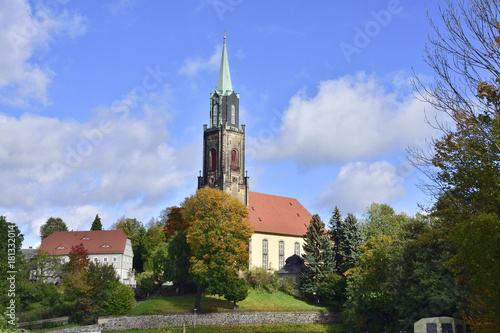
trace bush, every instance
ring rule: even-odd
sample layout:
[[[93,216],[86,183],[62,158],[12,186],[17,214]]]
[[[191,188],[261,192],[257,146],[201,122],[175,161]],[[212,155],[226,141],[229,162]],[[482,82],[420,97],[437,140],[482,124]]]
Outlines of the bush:
[[[263,289],[270,293],[273,293],[279,290],[279,286],[277,273],[271,273],[264,269],[260,267],[254,267],[250,270],[246,270],[244,274],[244,278],[247,283],[251,288],[256,289]]]
[[[279,282],[279,290],[284,293],[293,296],[295,296],[295,290],[297,286],[297,283],[287,278],[285,278],[280,281]]]
[[[148,294],[156,289],[157,285],[154,276],[152,272],[142,272],[136,276],[138,287]]]
[[[345,298],[346,286],[346,278],[339,274],[333,273],[328,276],[325,281],[320,284],[318,288],[318,293],[324,301],[335,302],[341,302]]]
[[[116,286],[109,290],[105,298],[101,307],[101,315],[121,315],[132,309],[135,304],[134,293],[131,287],[119,283]]]

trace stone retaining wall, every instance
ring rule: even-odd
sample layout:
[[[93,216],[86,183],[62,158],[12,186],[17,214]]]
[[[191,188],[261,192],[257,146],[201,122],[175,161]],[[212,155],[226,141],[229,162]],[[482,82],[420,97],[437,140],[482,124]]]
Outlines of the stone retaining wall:
[[[253,324],[299,323],[340,323],[340,316],[338,313],[309,312],[299,313],[269,312],[255,313],[233,313],[229,312],[225,313],[196,314],[196,325],[230,325]],[[108,330],[143,329],[151,329],[169,323],[175,326],[193,326],[194,322],[194,314],[174,314],[170,315],[138,316],[106,317],[99,318],[97,325],[93,325],[82,327],[75,327],[61,330],[51,331],[55,333],[84,332]]]

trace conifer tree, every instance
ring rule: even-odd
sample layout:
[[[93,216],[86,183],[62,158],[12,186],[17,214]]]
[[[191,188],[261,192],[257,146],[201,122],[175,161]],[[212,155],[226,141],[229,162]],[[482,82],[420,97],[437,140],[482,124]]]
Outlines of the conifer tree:
[[[305,267],[302,277],[300,289],[306,297],[313,298],[319,302],[318,293],[318,287],[328,276],[335,271],[335,257],[333,244],[327,234],[325,229],[325,225],[316,213],[312,218],[307,228],[306,234],[304,235],[303,256]]]
[[[353,214],[349,213],[348,214],[338,233],[336,248],[336,269],[338,273],[342,274],[355,265],[356,259],[359,255],[358,250],[362,243],[362,234],[360,226],[356,218]]]
[[[98,214],[97,214],[93,222],[90,230],[94,231],[95,230],[102,230],[102,225],[100,217],[99,218]]]

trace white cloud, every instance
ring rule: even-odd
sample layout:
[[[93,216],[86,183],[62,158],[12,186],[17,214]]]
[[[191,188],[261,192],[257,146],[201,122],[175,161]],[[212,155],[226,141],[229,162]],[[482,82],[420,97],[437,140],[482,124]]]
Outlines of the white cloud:
[[[371,202],[391,203],[405,196],[406,192],[403,185],[404,179],[398,172],[397,168],[385,161],[380,161],[370,164],[363,162],[350,163],[342,167],[337,177],[333,182],[329,183],[322,193],[318,197],[318,202],[320,206],[329,207],[337,206],[342,208],[344,212],[361,213]]]
[[[173,143],[175,138],[171,139],[168,124],[172,110],[168,103],[168,90],[163,93],[150,94],[141,101],[134,110],[126,110],[122,106],[128,103],[114,102],[112,107],[100,107],[90,121],[84,123],[26,114],[18,118],[0,115],[0,181],[4,195],[0,197],[0,211],[14,214],[7,217],[17,223],[25,225],[24,229],[38,234],[39,227],[52,215],[62,217],[67,223],[69,228],[78,229],[92,222],[99,207],[154,207],[167,201],[169,195],[189,182],[193,182],[198,169],[198,157],[193,146],[176,147]]]
[[[217,71],[219,68],[222,50],[221,44],[218,44],[209,59],[195,58],[197,59],[186,59],[183,66],[179,71],[179,73],[183,74],[189,77],[193,76],[197,74],[201,71]]]
[[[249,138],[248,151],[255,151],[256,158],[269,159],[279,159],[292,158],[305,166],[319,163],[339,163],[363,159],[393,152],[411,145],[418,144],[432,135],[433,129],[424,122],[424,104],[410,97],[408,93],[400,94],[401,89],[409,90],[406,81],[396,80],[392,82],[392,92],[388,92],[376,78],[360,73],[359,74],[321,82],[316,96],[308,98],[303,91],[292,97],[286,110],[280,119],[278,115],[270,116],[269,125],[261,129],[257,137]]]
[[[55,35],[64,34],[74,37],[85,33],[86,27],[86,19],[77,14],[71,14],[58,2],[54,2],[51,7],[44,7],[40,1],[32,7],[27,1],[20,1],[0,0],[0,74],[0,87],[3,91],[0,95],[0,103],[16,106],[24,106],[32,102],[46,104],[50,102],[46,95],[47,87],[55,74],[48,67],[35,63],[32,58],[36,50],[47,48]]]

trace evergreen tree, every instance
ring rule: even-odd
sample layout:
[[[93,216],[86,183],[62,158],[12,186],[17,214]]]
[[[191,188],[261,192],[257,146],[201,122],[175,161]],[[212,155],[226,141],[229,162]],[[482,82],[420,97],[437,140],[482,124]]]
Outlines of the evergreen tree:
[[[40,228],[40,235],[42,240],[47,237],[51,234],[55,232],[64,231],[68,231],[68,229],[66,225],[62,219],[60,218],[56,218],[50,217]]]
[[[332,273],[335,271],[335,263],[334,246],[327,234],[325,227],[319,216],[315,214],[308,225],[306,234],[304,235],[303,256],[305,266],[305,270],[302,274],[302,279],[300,289],[307,297],[313,298],[319,302],[318,289],[319,285]]]
[[[337,255],[337,251],[338,245],[341,239],[341,232],[343,223],[341,214],[337,206],[335,206],[334,211],[331,218],[330,217],[328,235],[333,243],[334,249],[335,261],[336,265],[335,266],[337,272],[338,270],[338,263],[340,260]]]
[[[93,222],[90,230],[94,231],[95,230],[102,230],[102,225],[101,220],[97,214]]]
[[[335,254],[336,258],[336,269],[338,273],[342,274],[355,265],[356,259],[359,255],[358,250],[362,243],[362,232],[357,219],[353,214],[349,213],[337,233],[336,248]]]

